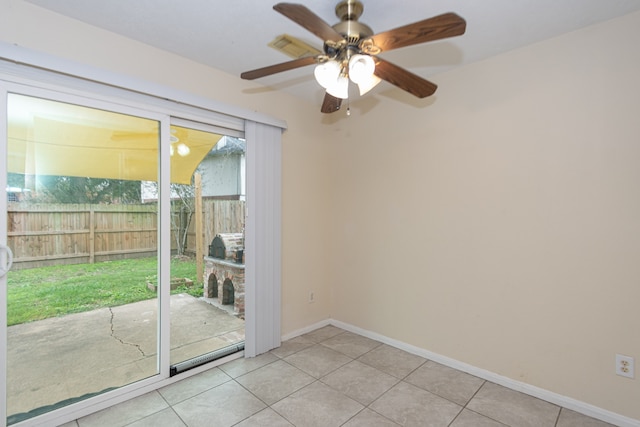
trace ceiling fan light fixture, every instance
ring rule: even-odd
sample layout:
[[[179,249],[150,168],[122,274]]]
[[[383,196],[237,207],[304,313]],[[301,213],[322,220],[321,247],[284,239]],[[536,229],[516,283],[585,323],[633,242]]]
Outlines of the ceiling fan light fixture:
[[[323,88],[327,89],[331,86],[333,86],[340,76],[341,72],[341,66],[337,61],[333,60],[329,60],[320,64],[316,66],[314,71],[314,75],[317,81]]]
[[[344,99],[348,99],[348,92],[349,78],[341,74],[330,86],[326,88],[327,93],[337,98]]]
[[[375,70],[375,63],[372,57],[367,55],[355,54],[349,60],[349,76],[352,81],[357,84],[363,83],[371,80],[371,76],[372,77]]]

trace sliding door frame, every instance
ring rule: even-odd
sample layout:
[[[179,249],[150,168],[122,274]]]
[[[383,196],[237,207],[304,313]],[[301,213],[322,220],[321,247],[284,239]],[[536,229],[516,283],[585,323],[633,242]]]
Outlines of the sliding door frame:
[[[245,354],[251,357],[267,351],[280,345],[281,217],[280,203],[281,197],[281,146],[280,135],[286,127],[285,122],[253,112],[231,107],[170,88],[83,66],[0,43],[0,139],[0,148],[6,149],[7,121],[6,91],[28,95],[55,94],[55,100],[87,101],[86,106],[102,105],[106,110],[144,112],[144,117],[159,118],[161,123],[160,186],[160,230],[170,230],[170,155],[169,148],[170,126],[172,120],[187,120],[215,127],[231,135],[244,136],[247,142],[247,187],[248,225],[246,244],[252,255],[247,254],[246,319]],[[43,423],[64,423],[138,396],[201,372],[243,355],[232,355],[172,377],[169,376],[169,280],[165,279],[161,286],[161,295],[168,295],[160,299],[159,342],[159,374],[144,380],[14,425],[19,427]],[[159,235],[160,278],[169,278],[170,235],[167,231]],[[0,426],[6,422],[6,345],[0,358]],[[244,135],[248,119],[265,128],[275,128],[264,147],[259,138],[265,134],[255,131],[254,124],[248,124],[248,134]],[[3,335],[6,343],[6,292],[2,290],[0,299],[4,329]],[[0,243],[6,243],[6,225],[0,228]],[[271,231],[259,237],[255,234],[264,228]],[[6,196],[0,206],[6,214]],[[0,182],[4,182],[3,193],[6,185],[6,175]],[[271,239],[265,244],[263,238]],[[4,153],[0,159],[6,161]]]
[[[170,258],[171,254],[169,182],[170,178],[170,116],[150,111],[113,103],[32,86],[26,86],[12,83],[0,82],[0,90],[4,108],[0,128],[4,130],[0,143],[1,157],[6,166],[8,117],[7,102],[9,93],[96,109],[148,119],[158,122],[160,128],[159,137],[158,181],[160,190],[158,202],[158,274],[160,285],[158,291],[158,327],[156,331],[157,347],[156,374],[119,388],[118,393],[126,394],[131,391],[151,385],[169,376],[170,331],[169,326],[170,278],[169,263],[161,261]],[[2,354],[0,358],[2,386],[1,414],[0,425],[4,425],[7,415],[6,411],[7,349],[7,287],[3,286],[0,300],[3,304],[0,319],[0,337],[2,344]],[[7,223],[6,173],[3,167],[0,192],[2,198],[0,218],[4,219],[3,224]],[[53,415],[47,414],[14,424],[15,426],[28,425],[35,422],[42,422]],[[7,244],[7,226],[2,226],[0,234],[0,243]],[[106,396],[99,396],[85,401],[87,406],[93,401],[105,400]],[[50,413],[63,414],[69,410],[70,405]],[[79,402],[78,407],[83,407],[84,402]],[[6,276],[3,281],[6,286]]]
[[[4,425],[6,421],[7,377],[7,314],[6,310],[7,304],[7,293],[6,289],[7,277],[5,275],[0,278],[0,387],[0,425]],[[8,93],[0,84],[0,162],[3,166],[7,164],[6,152],[8,129]],[[7,172],[0,172],[0,218],[6,218],[7,214]],[[8,238],[8,226],[0,226],[0,244],[7,246]],[[0,255],[0,261],[5,262],[6,258],[4,255]],[[6,166],[4,169],[0,167],[0,171],[6,170]]]

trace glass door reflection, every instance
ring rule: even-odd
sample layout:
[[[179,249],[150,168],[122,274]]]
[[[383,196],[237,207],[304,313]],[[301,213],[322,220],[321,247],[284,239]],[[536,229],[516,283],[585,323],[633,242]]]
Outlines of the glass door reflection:
[[[142,201],[142,182],[157,182],[160,127],[158,120],[10,93],[8,99],[7,194],[8,244],[14,252],[14,266],[7,276],[7,422],[11,424],[158,374],[158,290],[148,284],[158,272],[158,201]]]
[[[245,196],[244,174],[245,164],[245,144],[243,139],[217,134],[203,127],[175,126],[171,126],[171,156],[172,168],[189,157],[197,156],[199,163],[195,173],[188,184],[171,183],[172,203],[172,217],[171,308],[171,373],[175,374],[242,349],[244,342],[244,238]],[[221,256],[212,254],[210,248],[215,239],[224,240],[227,246]]]

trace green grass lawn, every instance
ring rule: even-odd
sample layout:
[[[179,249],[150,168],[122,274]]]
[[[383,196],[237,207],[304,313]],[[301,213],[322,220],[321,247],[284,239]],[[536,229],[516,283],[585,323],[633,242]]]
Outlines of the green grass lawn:
[[[157,258],[144,258],[87,264],[53,266],[13,271],[9,272],[7,278],[7,296],[8,300],[7,321],[11,325],[58,316],[131,303],[156,297],[156,294],[147,288],[147,280],[155,282],[157,271]],[[194,280],[194,286],[190,288],[180,287],[171,293],[187,292],[195,296],[202,296],[202,286],[196,284],[196,261],[176,258],[171,260],[171,276]]]

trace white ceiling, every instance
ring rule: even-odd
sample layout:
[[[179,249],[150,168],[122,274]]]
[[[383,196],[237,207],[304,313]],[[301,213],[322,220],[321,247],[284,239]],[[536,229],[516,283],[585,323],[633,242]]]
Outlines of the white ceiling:
[[[286,32],[321,49],[323,43],[312,34],[272,9],[273,2],[262,0],[123,0],[26,0],[31,3],[216,68],[235,75],[245,71],[291,60],[286,56],[266,45],[277,36]],[[381,57],[436,83],[438,73],[622,15],[640,10],[640,0],[367,0],[363,0],[365,12],[360,19],[377,33],[447,12],[455,12],[467,20],[467,33],[458,37],[383,53]],[[313,78],[313,66],[259,79],[260,84],[320,103],[324,93]],[[339,22],[333,10],[339,0],[292,0],[306,6],[331,25]],[[388,90],[401,91],[383,81],[375,91]]]

